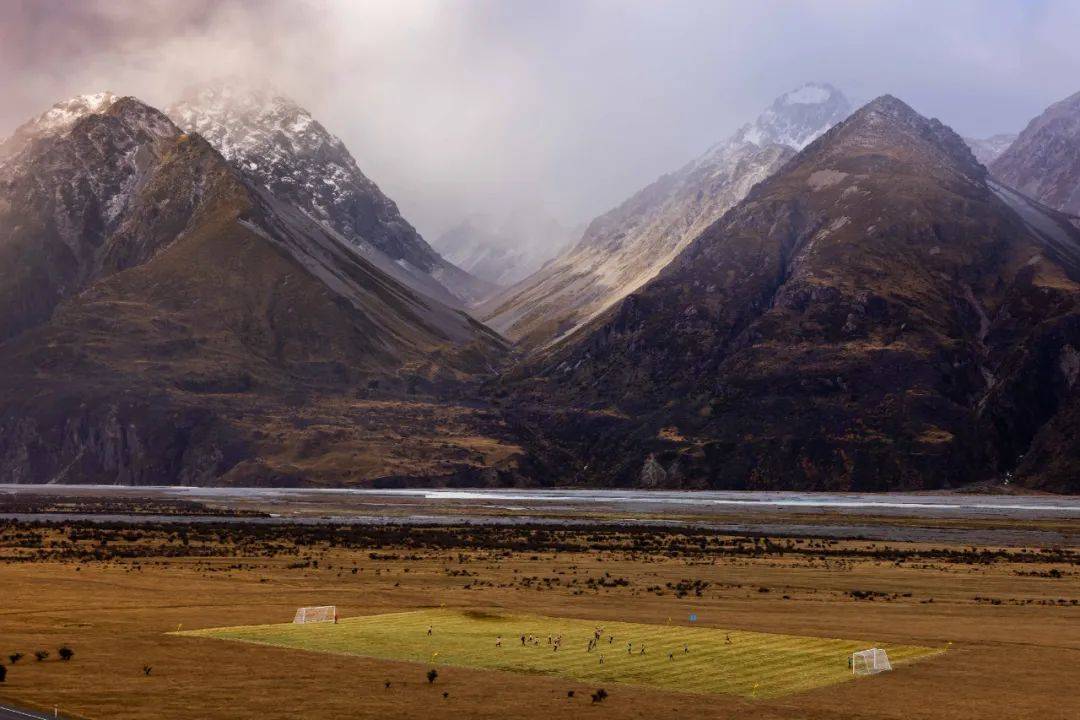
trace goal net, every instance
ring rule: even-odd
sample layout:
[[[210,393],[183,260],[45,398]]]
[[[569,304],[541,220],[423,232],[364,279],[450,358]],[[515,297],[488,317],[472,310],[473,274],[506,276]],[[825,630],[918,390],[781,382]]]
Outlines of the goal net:
[[[885,649],[873,648],[853,653],[851,657],[851,667],[853,675],[869,675],[892,670],[891,664]]]
[[[310,606],[312,607],[298,607],[292,623],[337,622],[337,615],[336,606]]]

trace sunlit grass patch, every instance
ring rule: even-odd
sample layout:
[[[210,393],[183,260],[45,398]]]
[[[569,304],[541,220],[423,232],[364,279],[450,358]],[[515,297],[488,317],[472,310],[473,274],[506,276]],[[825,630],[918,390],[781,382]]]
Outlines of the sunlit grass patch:
[[[179,635],[224,639],[313,651],[348,654],[390,660],[560,676],[594,684],[625,683],[693,693],[725,693],[751,698],[777,697],[853,679],[847,661],[852,652],[876,645],[868,641],[822,638],[674,625],[609,622],[496,612],[439,609],[348,618],[336,624],[280,624],[185,631]],[[894,667],[941,653],[942,649],[875,643],[886,649]],[[598,626],[602,627],[600,642],[590,651],[587,647]],[[562,643],[556,651],[554,640],[561,635]]]

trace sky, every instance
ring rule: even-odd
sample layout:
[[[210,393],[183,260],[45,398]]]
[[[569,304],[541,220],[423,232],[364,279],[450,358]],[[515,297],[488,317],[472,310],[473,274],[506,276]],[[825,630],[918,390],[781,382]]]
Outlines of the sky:
[[[227,76],[274,86],[304,105],[349,147],[359,163],[429,240],[473,213],[544,212],[569,225],[587,222],[664,173],[676,169],[752,119],[777,96],[808,81],[831,82],[858,103],[889,92],[970,137],[1017,131],[1048,105],[1080,90],[1080,2],[949,1],[945,2],[648,0],[340,0],[0,0],[0,137],[61,99],[106,89],[165,108],[189,86]]]

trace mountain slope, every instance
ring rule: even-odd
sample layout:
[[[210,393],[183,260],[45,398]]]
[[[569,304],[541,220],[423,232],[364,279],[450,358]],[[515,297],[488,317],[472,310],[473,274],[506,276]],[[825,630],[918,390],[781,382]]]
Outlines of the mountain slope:
[[[747,194],[751,187],[773,173],[799,149],[847,115],[849,107],[845,97],[830,86],[810,84],[779,97],[754,123],[744,126],[729,141],[720,144],[673,174],[664,176],[615,209],[591,222],[579,243],[534,274],[481,306],[476,314],[495,329],[527,348],[535,349],[559,341],[655,276],[695,237]]]
[[[992,175],[1004,183],[1053,208],[1072,215],[1080,215],[1080,92],[1048,107],[1040,116],[1032,120],[1012,145],[989,166]]]
[[[1080,234],[1060,215],[990,181],[961,138],[937,121],[926,119],[887,95],[866,106],[809,146],[693,242],[654,280],[535,363],[546,379],[520,382],[523,400],[579,403],[579,420],[558,413],[547,429],[569,456],[579,457],[581,479],[605,484],[658,483],[694,487],[875,490],[950,486],[1016,471],[1028,484],[1077,491],[1075,479],[1039,473],[1039,463],[1076,454],[1075,442],[1048,435],[1074,407],[1080,328]],[[581,424],[593,426],[585,443]]]
[[[292,204],[346,239],[373,264],[405,284],[446,304],[469,304],[484,298],[494,290],[493,286],[472,276],[449,263],[432,248],[401,215],[395,203],[361,172],[356,162],[342,142],[311,117],[307,111],[287,98],[262,91],[235,89],[221,85],[195,90],[166,111],[178,126],[200,133],[254,184],[264,186],[283,201]]]
[[[0,164],[0,322],[0,366],[0,476],[9,481],[138,483],[325,482],[329,435],[346,445],[356,419],[342,420],[352,398],[375,387],[431,391],[459,386],[473,375],[487,373],[502,351],[502,341],[462,313],[416,293],[381,272],[336,235],[269,192],[248,184],[201,136],[182,133],[163,114],[129,97],[85,108],[75,122],[39,131]],[[356,481],[379,469],[354,460],[352,471],[333,465],[335,481]],[[296,423],[304,416],[322,430],[313,435]]]
[[[187,223],[194,209],[190,197],[165,207],[149,207],[140,191],[158,177],[163,187],[187,170],[167,161],[178,133],[169,121],[152,109],[105,94],[73,98],[18,129],[0,148],[0,234],[0,341],[49,318],[62,298],[73,295],[95,279],[155,251],[177,228]],[[144,236],[136,233],[132,226],[152,214],[160,214]]]

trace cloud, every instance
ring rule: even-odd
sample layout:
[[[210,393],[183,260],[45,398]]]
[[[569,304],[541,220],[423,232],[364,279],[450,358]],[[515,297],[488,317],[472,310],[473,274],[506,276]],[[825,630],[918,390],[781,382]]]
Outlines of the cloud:
[[[228,75],[275,85],[296,98],[346,142],[363,168],[428,236],[477,211],[498,215],[517,207],[541,207],[568,222],[586,220],[725,137],[781,93],[808,80],[831,81],[858,101],[889,91],[966,134],[983,135],[1019,129],[1046,105],[1080,89],[1080,45],[1075,42],[1080,6],[1069,2],[1004,3],[967,1],[902,3],[837,0],[817,3],[620,0],[458,0],[436,1],[198,0],[119,3],[108,0],[0,2],[0,135],[63,97],[106,88],[166,106],[188,85]]]

